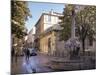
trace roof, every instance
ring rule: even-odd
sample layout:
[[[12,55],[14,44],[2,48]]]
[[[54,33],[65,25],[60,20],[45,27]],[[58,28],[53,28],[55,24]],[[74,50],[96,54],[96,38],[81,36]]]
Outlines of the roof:
[[[62,30],[62,27],[60,25],[56,24],[52,26],[47,29],[42,33],[40,34],[45,34],[50,32],[53,31],[58,31]]]

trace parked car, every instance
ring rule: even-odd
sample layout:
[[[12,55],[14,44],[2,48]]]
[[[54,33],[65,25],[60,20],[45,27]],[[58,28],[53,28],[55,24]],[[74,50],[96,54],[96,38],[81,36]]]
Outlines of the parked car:
[[[30,52],[30,56],[36,56],[37,54],[35,49],[33,48],[28,48]]]

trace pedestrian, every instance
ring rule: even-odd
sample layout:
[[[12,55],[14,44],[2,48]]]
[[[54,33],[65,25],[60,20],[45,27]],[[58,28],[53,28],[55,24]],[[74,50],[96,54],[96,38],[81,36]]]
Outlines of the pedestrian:
[[[27,58],[27,48],[25,46],[24,51],[25,61]]]
[[[26,48],[26,60],[28,61],[30,56],[30,52],[28,48]]]
[[[12,47],[11,54],[11,60],[13,63],[15,52],[14,47]]]

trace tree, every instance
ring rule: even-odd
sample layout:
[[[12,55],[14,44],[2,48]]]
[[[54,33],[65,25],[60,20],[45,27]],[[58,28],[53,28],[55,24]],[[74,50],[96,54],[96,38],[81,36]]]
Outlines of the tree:
[[[94,6],[85,6],[84,9],[79,11],[76,16],[76,27],[78,32],[76,33],[79,34],[80,39],[82,42],[83,55],[85,52],[85,40],[87,37],[92,40],[94,39],[96,32],[96,7]]]
[[[13,35],[14,33],[17,38],[22,38],[25,33],[24,31],[25,27],[25,21],[28,20],[28,17],[31,17],[30,13],[27,2],[23,1],[20,1],[15,0],[11,1],[11,31]]]
[[[64,41],[68,40],[71,36],[71,28],[72,20],[71,16],[72,14],[72,10],[73,6],[71,5],[65,5],[65,7],[63,13],[63,17],[62,15],[59,19],[62,21],[58,23],[60,24],[60,25],[63,29],[61,31],[60,36],[60,40],[64,40]]]
[[[62,25],[60,26],[64,28],[61,30],[60,36],[60,40],[62,40],[67,41],[71,36],[71,31],[72,27],[71,29],[72,21],[73,16],[72,18],[72,16],[74,11],[78,11],[76,12],[75,13],[75,28],[77,29],[77,33],[75,33],[79,35],[78,36],[82,42],[82,46],[83,52],[84,55],[85,48],[84,44],[85,46],[85,40],[88,36],[89,39],[94,39],[95,35],[96,27],[96,7],[94,6],[89,6],[75,5],[69,4],[71,5],[66,5],[63,12],[63,17],[60,17],[61,21],[59,24]],[[77,7],[77,9],[74,8]]]

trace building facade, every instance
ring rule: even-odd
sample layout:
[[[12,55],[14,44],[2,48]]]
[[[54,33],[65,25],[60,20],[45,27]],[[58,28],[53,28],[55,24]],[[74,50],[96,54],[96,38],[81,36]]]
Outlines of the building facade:
[[[27,44],[29,48],[34,48],[34,39],[35,35],[34,32],[34,28],[32,28],[29,32],[27,36]]]
[[[59,17],[64,15],[62,15],[62,14],[51,11],[48,13],[43,13],[38,21],[35,26],[36,28],[36,34],[35,39],[36,45],[35,46],[40,52],[51,55],[55,55],[57,49],[58,52],[58,49],[64,48],[64,44],[62,47],[58,48],[57,40],[58,42],[57,38],[59,38],[57,36],[59,35],[57,35],[59,31],[61,28],[58,23],[60,22],[60,21]]]

